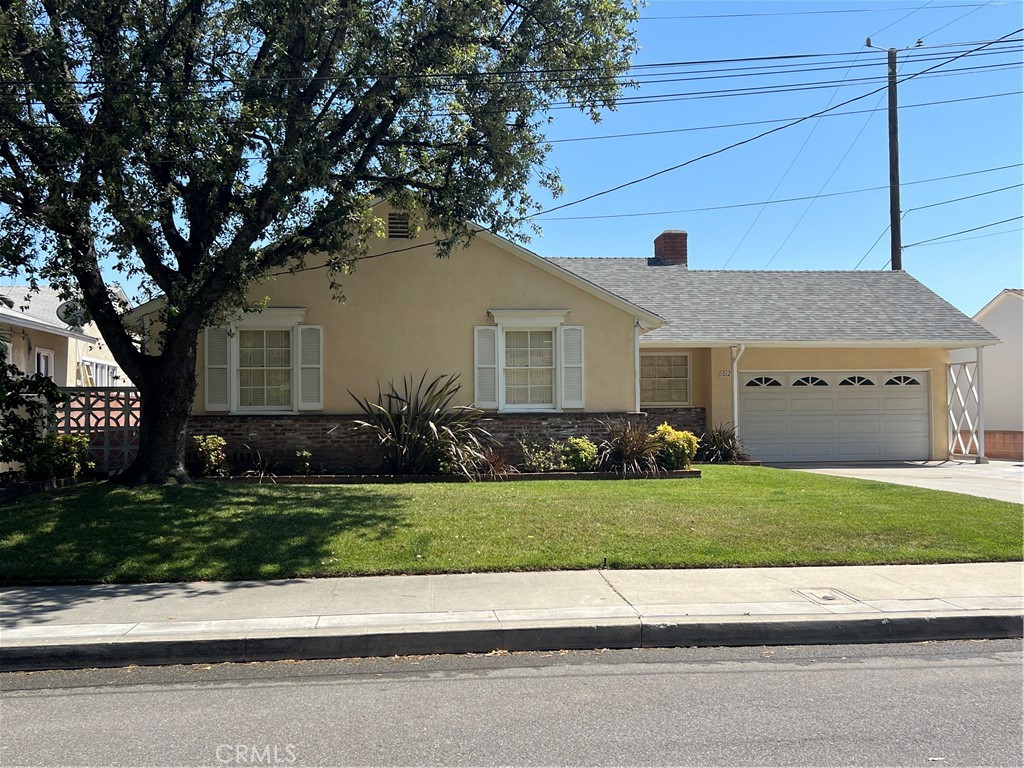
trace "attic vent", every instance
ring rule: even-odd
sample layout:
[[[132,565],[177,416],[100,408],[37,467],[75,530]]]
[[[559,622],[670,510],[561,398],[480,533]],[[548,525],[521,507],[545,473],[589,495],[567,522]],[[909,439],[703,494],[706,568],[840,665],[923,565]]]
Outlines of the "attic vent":
[[[388,213],[387,233],[388,239],[410,239],[410,224],[409,215],[404,213]]]

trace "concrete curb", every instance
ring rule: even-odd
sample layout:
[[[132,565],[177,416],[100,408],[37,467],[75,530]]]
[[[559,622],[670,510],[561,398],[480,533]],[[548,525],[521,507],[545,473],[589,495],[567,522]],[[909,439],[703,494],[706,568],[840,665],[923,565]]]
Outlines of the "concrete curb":
[[[949,614],[906,614],[879,616],[724,617],[708,621],[707,617],[660,617],[575,623],[563,621],[516,628],[447,627],[434,630],[345,632],[317,631],[273,636],[157,638],[138,640],[92,640],[84,642],[54,642],[0,647],[0,672],[121,666],[323,659],[438,654],[488,653],[496,650],[529,651],[678,647],[872,643],[967,639],[1024,638],[1024,615],[1018,612],[974,612]]]

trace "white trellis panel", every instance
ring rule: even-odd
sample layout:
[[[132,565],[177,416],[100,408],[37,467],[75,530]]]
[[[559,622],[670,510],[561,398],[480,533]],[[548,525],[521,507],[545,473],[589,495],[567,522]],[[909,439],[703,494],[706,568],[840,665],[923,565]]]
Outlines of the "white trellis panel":
[[[948,419],[949,451],[950,455],[975,456],[980,455],[980,428],[981,405],[979,395],[979,377],[978,364],[975,360],[970,362],[952,363],[948,365]]]

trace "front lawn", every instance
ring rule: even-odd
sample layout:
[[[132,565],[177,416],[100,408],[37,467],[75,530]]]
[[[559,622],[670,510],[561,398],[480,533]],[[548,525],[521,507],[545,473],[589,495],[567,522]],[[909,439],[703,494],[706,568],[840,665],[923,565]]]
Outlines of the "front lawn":
[[[770,468],[709,466],[701,480],[657,480],[334,486],[196,484],[192,486],[130,490],[99,483],[35,496],[0,510],[0,579],[1,583],[130,582],[277,578],[392,573],[420,573],[593,568],[697,567],[954,562],[1020,559],[1023,521],[1019,505],[955,494]]]

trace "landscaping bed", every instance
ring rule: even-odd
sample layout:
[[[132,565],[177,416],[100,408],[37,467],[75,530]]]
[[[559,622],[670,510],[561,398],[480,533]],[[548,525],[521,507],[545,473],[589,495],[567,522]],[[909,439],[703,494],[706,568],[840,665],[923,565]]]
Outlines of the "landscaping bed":
[[[215,482],[233,483],[318,485],[438,483],[500,482],[533,481],[574,481],[623,480],[622,476],[613,472],[516,472],[490,476],[486,475],[472,478],[460,475],[347,475],[343,474],[262,476],[255,474],[209,479]],[[702,477],[699,469],[663,471],[638,479],[654,480],[693,479]]]
[[[1020,505],[944,492],[762,467],[705,465],[700,483],[639,480],[385,485],[289,485],[200,482],[190,486],[126,488],[98,482],[40,494],[0,507],[0,584],[278,579],[298,577],[598,568],[662,568],[968,562],[1020,559],[1022,528]]]

